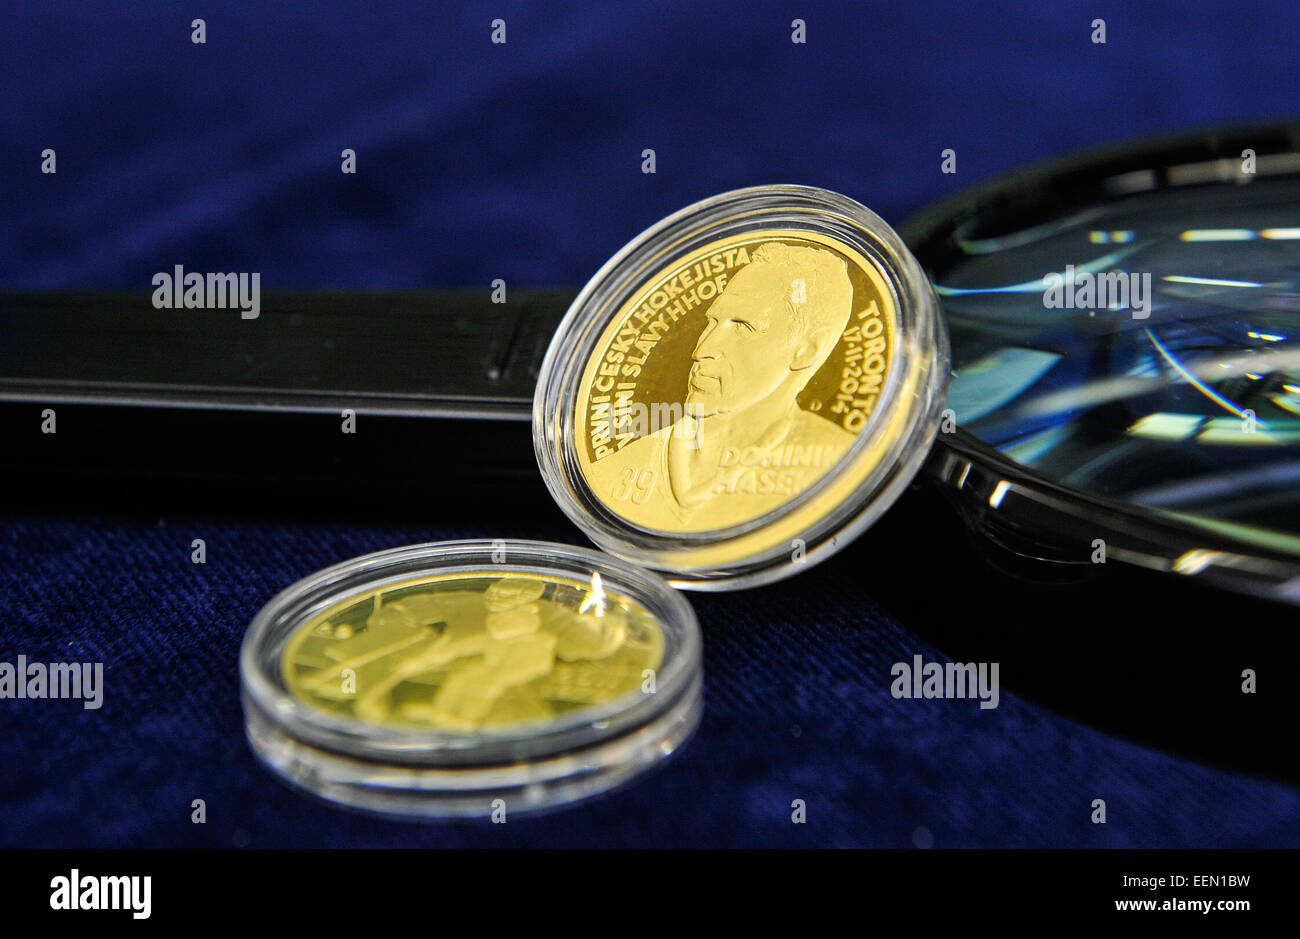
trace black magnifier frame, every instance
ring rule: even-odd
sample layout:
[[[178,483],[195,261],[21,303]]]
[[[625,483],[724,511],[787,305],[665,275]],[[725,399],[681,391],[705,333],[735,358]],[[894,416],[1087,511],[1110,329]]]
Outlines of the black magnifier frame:
[[[1013,460],[958,425],[952,433],[941,434],[923,470],[974,528],[1010,552],[1053,565],[1079,566],[1093,564],[1098,541],[1104,542],[1105,558],[1193,578],[1213,586],[1292,604],[1300,604],[1300,557],[1198,526],[1196,522],[1133,504],[1111,500],[1058,483]],[[979,232],[1022,230],[1116,197],[1116,181],[1122,179],[1125,191],[1152,191],[1177,187],[1243,185],[1240,170],[1243,149],[1256,152],[1258,174],[1300,174],[1300,121],[1233,126],[1103,147],[1040,163],[970,188],[914,214],[898,230],[932,281],[958,258],[958,241]]]

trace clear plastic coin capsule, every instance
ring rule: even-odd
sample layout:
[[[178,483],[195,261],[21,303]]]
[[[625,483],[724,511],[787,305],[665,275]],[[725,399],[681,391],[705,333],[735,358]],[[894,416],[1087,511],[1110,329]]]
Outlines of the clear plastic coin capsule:
[[[535,451],[545,482],[562,510],[601,548],[627,561],[665,573],[675,586],[699,590],[731,589],[776,581],[835,552],[865,530],[891,505],[920,467],[936,434],[948,380],[948,341],[933,288],[897,234],[873,212],[845,197],[819,188],[763,186],[719,195],[678,212],[638,236],[600,269],[572,304],[552,340],[539,375],[533,417]]]
[[[700,641],[696,618],[685,598],[656,575],[592,550],[528,541],[461,542],[415,545],[360,557],[322,571],[286,589],[259,612],[245,636],[240,663],[247,737],[260,761],[290,784],[329,801],[389,815],[424,817],[509,815],[568,803],[613,788],[664,759],[682,744],[699,721],[701,680]]]

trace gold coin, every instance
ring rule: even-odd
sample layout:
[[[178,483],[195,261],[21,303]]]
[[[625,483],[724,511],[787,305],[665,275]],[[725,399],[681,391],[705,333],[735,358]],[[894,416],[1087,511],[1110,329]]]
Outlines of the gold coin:
[[[611,318],[584,369],[573,414],[579,467],[589,488],[611,513],[643,529],[671,533],[711,531],[741,525],[778,510],[811,488],[841,461],[870,419],[888,381],[894,356],[897,313],[893,294],[874,265],[850,245],[818,232],[767,228],[709,242],[650,275]]]
[[[843,548],[872,524],[911,483],[938,431],[948,379],[948,343],[935,291],[897,233],[867,208],[841,195],[810,187],[775,184],[724,193],[680,210],[637,236],[598,271],[573,302],[551,341],[533,400],[534,447],[544,480],[560,508],[599,546],[624,560],[666,573],[677,588],[712,590],[752,586],[789,576]]]
[[[553,576],[504,576],[487,570],[425,576],[344,599],[307,620],[288,638],[280,665],[290,694],[313,707],[373,724],[458,732],[540,723],[640,691],[664,657],[664,635],[654,616],[637,602],[608,590],[596,574],[590,582]]]

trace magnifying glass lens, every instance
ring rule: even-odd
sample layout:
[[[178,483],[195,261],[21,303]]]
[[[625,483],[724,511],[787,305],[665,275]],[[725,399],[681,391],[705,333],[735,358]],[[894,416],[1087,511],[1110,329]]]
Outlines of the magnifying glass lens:
[[[1042,477],[1092,496],[1171,513],[1262,546],[1300,553],[1300,173],[1220,178],[1215,184],[1157,188],[1155,172],[1120,174],[1104,182],[1110,198],[1052,217],[1013,221],[986,213],[953,231],[947,263],[932,272],[952,336],[954,373],[948,404],[961,428]]]

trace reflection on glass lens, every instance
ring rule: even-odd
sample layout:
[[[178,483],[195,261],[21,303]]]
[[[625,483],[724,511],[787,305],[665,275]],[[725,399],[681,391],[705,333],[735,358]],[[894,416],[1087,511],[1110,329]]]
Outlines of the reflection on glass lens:
[[[976,437],[1046,477],[1090,494],[1183,515],[1257,543],[1300,553],[1300,175],[1260,175],[1224,184],[1144,191],[1140,181],[1108,202],[1015,230],[968,227],[953,236],[951,262],[930,271],[944,307],[953,343],[954,378],[948,402],[959,424]]]

